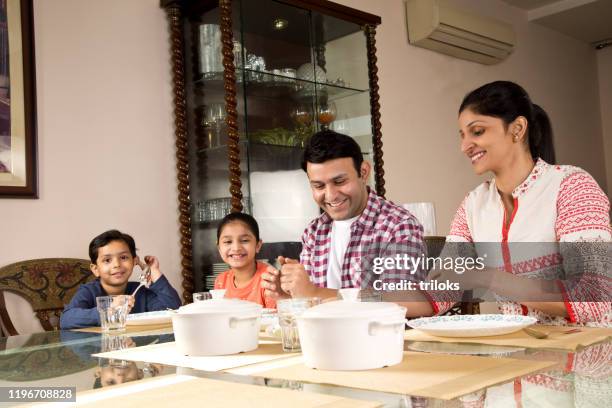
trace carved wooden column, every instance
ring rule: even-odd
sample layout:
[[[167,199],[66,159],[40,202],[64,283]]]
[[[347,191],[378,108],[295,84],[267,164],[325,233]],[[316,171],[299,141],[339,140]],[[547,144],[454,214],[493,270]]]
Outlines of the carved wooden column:
[[[181,8],[178,4],[172,3],[165,8],[170,30],[172,75],[173,85],[176,150],[176,163],[178,187],[180,241],[182,286],[183,290],[182,297],[184,303],[191,303],[192,295],[194,288],[192,253],[190,199],[189,195],[190,189],[189,176],[187,133],[184,58],[184,49]]]
[[[229,173],[232,212],[241,212],[243,208],[242,204],[240,156],[239,139],[237,119],[236,81],[233,48],[232,15],[232,4],[231,0],[220,0],[221,31],[224,72],[225,103],[226,113],[226,122],[228,134],[228,151]]]
[[[368,24],[364,26],[364,31],[366,36],[367,46],[368,72],[370,93],[371,121],[373,137],[374,162],[375,176],[375,183],[376,193],[383,198],[386,194],[384,176],[383,148],[380,116],[380,111],[377,61],[376,52],[376,42],[375,40],[376,26]]]

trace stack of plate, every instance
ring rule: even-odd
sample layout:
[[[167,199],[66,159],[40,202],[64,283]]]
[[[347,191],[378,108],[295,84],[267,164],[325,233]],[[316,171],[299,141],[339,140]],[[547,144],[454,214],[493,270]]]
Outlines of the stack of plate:
[[[214,289],[214,282],[218,275],[227,270],[231,267],[227,264],[222,262],[220,263],[215,263],[204,268],[206,272],[205,280],[206,290]],[[269,263],[267,259],[258,259],[259,262]]]
[[[204,268],[206,272],[205,280],[206,290],[214,289],[214,282],[218,275],[227,270],[231,267],[227,264],[222,262],[220,263],[215,263]]]

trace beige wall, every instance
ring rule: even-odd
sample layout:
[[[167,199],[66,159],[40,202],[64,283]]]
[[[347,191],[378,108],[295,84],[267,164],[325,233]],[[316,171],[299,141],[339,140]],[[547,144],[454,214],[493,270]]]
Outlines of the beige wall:
[[[0,240],[0,265],[31,258],[63,256],[86,257],[88,240],[101,231],[115,226],[134,235],[140,250],[159,256],[163,269],[177,289],[180,283],[176,191],[168,41],[165,18],[157,0],[48,0],[35,2],[40,193],[40,200],[0,200],[2,218]],[[488,81],[507,78],[524,84],[536,101],[551,113],[557,135],[559,161],[579,165],[591,172],[602,185],[606,186],[595,53],[589,46],[539,26],[527,24],[524,13],[497,0],[455,0],[459,4],[514,23],[518,36],[516,52],[506,61],[493,67],[458,60],[408,45],[402,0],[337,0],[341,3],[380,15],[384,19],[377,36],[386,173],[388,196],[397,202],[434,201],[438,215],[438,234],[446,233],[451,217],[465,193],[478,183],[466,159],[459,153],[455,112],[464,93]],[[32,315],[11,296],[11,314]],[[23,324],[21,331],[35,330],[36,326]]]
[[[517,43],[515,51],[508,59],[498,65],[488,66],[461,60],[408,45],[403,0],[337,0],[340,3],[382,16],[382,24],[377,31],[377,46],[385,168],[388,197],[397,202],[428,201],[434,202],[437,214],[438,234],[446,234],[453,214],[465,194],[479,183],[479,179],[473,175],[467,159],[460,153],[456,119],[458,107],[463,96],[471,90],[487,82],[500,79],[516,81],[526,88],[534,100],[549,112],[555,130],[558,162],[577,165],[586,169],[606,188],[606,176],[603,153],[595,51],[588,45],[537,25],[527,23],[525,13],[498,0],[452,0],[454,4],[512,23],[517,33]]]
[[[119,228],[133,235],[142,254],[154,254],[160,258],[161,266],[175,287],[180,287],[176,189],[167,24],[158,0],[46,0],[34,2],[37,84],[39,170],[40,200],[0,199],[1,228],[0,241],[0,265],[26,259],[46,257],[87,257],[88,242],[97,234],[111,228]],[[17,315],[32,313],[12,296],[8,304]],[[35,330],[36,325],[16,328],[23,331]]]
[[[612,78],[610,74],[612,71],[612,47],[608,47],[597,52],[598,75],[599,81],[599,94],[600,100],[604,147],[604,151],[606,162],[606,169],[608,193],[612,191]]]

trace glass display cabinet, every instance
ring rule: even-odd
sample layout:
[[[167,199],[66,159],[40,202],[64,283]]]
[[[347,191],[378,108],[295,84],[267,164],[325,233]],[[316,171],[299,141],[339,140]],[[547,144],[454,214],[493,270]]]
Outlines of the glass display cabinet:
[[[261,256],[270,260],[280,253],[291,256],[299,254],[301,233],[309,221],[320,213],[311,197],[307,180],[301,168],[303,147],[313,133],[322,129],[330,129],[353,136],[374,166],[371,184],[381,196],[385,194],[376,63],[375,28],[381,21],[379,17],[324,0],[162,0],[161,5],[166,11],[170,28],[173,83],[183,287],[183,300],[190,301],[192,292],[210,289],[214,280],[214,275],[224,269],[216,248],[216,232],[220,219],[231,211],[247,211],[258,220],[264,245]]]

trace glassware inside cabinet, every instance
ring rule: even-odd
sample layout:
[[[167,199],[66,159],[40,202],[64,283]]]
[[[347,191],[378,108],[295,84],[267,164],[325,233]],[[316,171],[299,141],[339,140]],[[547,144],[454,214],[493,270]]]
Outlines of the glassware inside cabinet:
[[[177,157],[187,155],[189,164],[178,163],[189,172],[188,180],[182,174],[178,185],[182,204],[187,190],[190,204],[192,257],[195,291],[202,291],[208,283],[209,266],[220,261],[216,246],[216,230],[222,218],[237,205],[238,196],[242,196],[242,211],[250,213],[259,221],[261,238],[271,245],[299,241],[301,233],[309,221],[319,215],[319,209],[312,200],[308,181],[301,168],[303,149],[312,134],[321,129],[330,129],[355,137],[367,158],[371,160],[372,143],[366,39],[361,27],[367,22],[376,24],[381,19],[366,14],[327,2],[306,0],[298,2],[278,0],[234,0],[222,4],[222,11],[217,1],[192,0],[182,3],[183,40],[184,86],[186,106],[186,121],[187,149],[181,136],[177,138]],[[223,34],[231,28],[231,52],[223,53]],[[325,11],[337,17],[350,14],[347,20],[326,16]],[[233,131],[237,131],[237,143],[230,142]],[[234,61],[234,82],[228,58]]]

